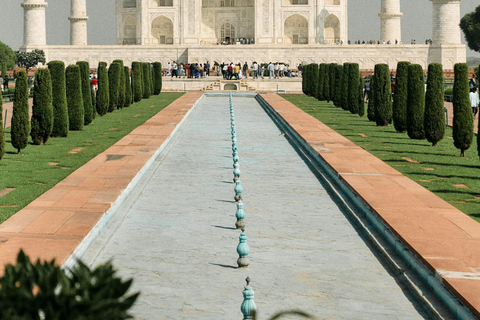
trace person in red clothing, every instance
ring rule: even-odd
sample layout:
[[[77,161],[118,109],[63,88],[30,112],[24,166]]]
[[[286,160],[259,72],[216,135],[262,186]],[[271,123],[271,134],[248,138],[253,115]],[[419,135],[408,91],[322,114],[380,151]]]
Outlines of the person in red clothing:
[[[96,93],[98,86],[98,81],[96,77],[94,76],[92,80],[92,84],[95,91]]]

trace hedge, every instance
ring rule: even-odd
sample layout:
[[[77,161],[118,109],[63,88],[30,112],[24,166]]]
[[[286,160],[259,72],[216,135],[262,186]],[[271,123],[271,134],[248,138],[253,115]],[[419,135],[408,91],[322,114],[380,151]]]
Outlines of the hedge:
[[[94,111],[92,102],[91,89],[92,85],[89,77],[90,71],[89,63],[86,61],[78,61],[77,64],[80,68],[80,72],[82,85],[82,94],[84,109],[84,125],[88,125],[93,121],[94,117]]]
[[[142,63],[143,79],[143,97],[144,99],[148,99],[151,95],[151,87],[150,78],[151,80],[150,73],[150,64],[145,62]]]
[[[363,117],[365,113],[364,95],[363,88],[363,82],[361,77],[359,73],[358,88],[358,95],[357,99],[358,103],[358,115],[361,117]]]
[[[348,100],[349,84],[350,64],[351,63],[344,63],[342,80],[341,99],[341,103],[340,105],[342,109],[347,110],[348,110]]]
[[[465,63],[458,63],[454,65],[454,81],[453,104],[453,138],[455,147],[461,150],[460,156],[464,158],[465,151],[469,149],[471,145],[473,137],[473,117],[472,110],[470,105],[469,92],[468,65]]]
[[[444,87],[443,68],[442,64],[433,63],[428,66],[427,90],[426,93],[425,106],[424,127],[426,139],[434,146],[441,140],[443,139],[445,132],[445,122],[444,99]]]
[[[372,122],[376,122],[375,113],[375,97],[374,99],[375,93],[375,88],[374,84],[375,80],[375,75],[372,75],[371,79],[370,80],[370,89],[369,100],[367,106],[367,116],[368,120]]]
[[[5,153],[5,136],[4,131],[3,112],[3,99],[1,93],[0,96],[0,160],[2,159]]]
[[[123,108],[125,106],[126,102],[126,80],[124,70],[124,65],[123,60],[114,60],[114,62],[119,63],[121,67],[119,71],[120,73],[120,78],[118,92],[118,102],[117,109]]]
[[[22,70],[17,73],[16,84],[16,90],[15,90],[13,107],[11,125],[11,142],[13,147],[17,149],[18,153],[28,145],[28,138],[30,131],[29,115],[28,92],[28,84],[27,75],[25,71]]]
[[[374,101],[375,109],[375,119],[377,126],[387,126],[392,119],[392,106],[391,87],[391,83],[389,71],[389,68],[387,64],[377,64],[375,67],[375,79],[374,86],[375,94],[374,92],[375,103]]]
[[[343,77],[343,65],[336,65],[335,70],[335,89],[334,104],[337,108],[341,106],[342,95],[343,81],[342,83]]]
[[[425,90],[423,70],[422,66],[418,64],[413,64],[408,66],[408,86],[407,109],[407,132],[409,137],[413,139],[424,139],[425,137],[424,125],[425,103]]]
[[[325,77],[326,65],[325,63],[321,63],[320,65],[319,63],[318,74],[318,80],[317,85],[318,85],[316,93],[316,97],[319,101],[323,101],[325,100],[324,93],[324,87]]]
[[[98,87],[96,95],[96,108],[97,112],[101,117],[107,113],[109,106],[109,84],[108,75],[105,62],[99,62],[98,69],[98,77],[97,79],[98,83]]]
[[[80,69],[78,65],[69,65],[66,70],[66,88],[68,108],[69,124],[69,129],[72,131],[82,131],[84,124],[84,108],[81,85],[82,86],[80,73]]]
[[[31,136],[34,144],[39,145],[46,143],[51,134],[53,127],[53,116],[52,93],[52,82],[50,73],[48,69],[38,69],[35,78],[35,88],[33,98],[31,125]]]
[[[327,101],[334,101],[335,99],[335,93],[336,85],[335,87],[336,73],[336,68],[337,64],[335,63],[331,63],[329,66],[329,100]]]
[[[133,98],[135,102],[141,101],[143,98],[143,68],[141,62],[132,62],[132,88]]]
[[[411,62],[400,61],[397,65],[396,77],[395,84],[395,92],[393,98],[393,121],[394,127],[397,132],[405,132],[407,129],[407,110],[408,88],[408,69]]]
[[[324,74],[323,93],[323,97],[325,101],[329,102],[330,100],[330,64],[325,64],[324,69]]]
[[[119,99],[120,75],[121,68],[120,64],[116,62],[112,62],[108,70],[109,88],[109,105],[108,112],[113,112],[117,107],[118,109]]]
[[[158,95],[161,93],[162,87],[162,66],[160,62],[155,62],[153,63],[154,79],[154,89],[153,93],[154,95]]]
[[[125,100],[124,107],[128,107],[131,105],[132,99],[132,91],[130,79],[130,71],[129,67],[125,66],[124,67],[125,87],[126,91],[125,92]]]
[[[358,106],[359,108],[358,99],[359,99],[358,95],[359,79],[360,75],[359,70],[359,63],[351,63],[348,69],[349,70],[348,75],[348,110],[353,114],[359,114]],[[363,99],[363,93],[362,96]]]
[[[53,127],[51,135],[53,137],[68,137],[69,127],[68,111],[66,93],[65,70],[65,66],[64,62],[60,61],[50,61],[48,64],[48,68],[50,72],[52,84],[52,94],[53,116]]]

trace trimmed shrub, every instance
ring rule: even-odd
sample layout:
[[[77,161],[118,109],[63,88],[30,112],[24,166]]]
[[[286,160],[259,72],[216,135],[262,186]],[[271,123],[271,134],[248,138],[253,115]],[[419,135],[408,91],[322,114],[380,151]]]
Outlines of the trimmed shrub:
[[[109,88],[109,105],[108,112],[112,112],[118,107],[119,101],[119,91],[121,78],[120,77],[121,65],[116,62],[112,62],[108,70]]]
[[[311,96],[317,99],[318,99],[319,78],[319,65],[315,63],[313,64],[311,64]]]
[[[329,100],[327,101],[335,101],[335,91],[336,87],[335,83],[336,77],[336,70],[337,64],[335,63],[331,63],[329,66]]]
[[[124,66],[124,70],[125,86],[126,90],[125,95],[125,100],[124,107],[128,107],[131,105],[132,99],[132,91],[130,79],[130,69],[126,66]]]
[[[51,134],[53,126],[53,116],[52,93],[52,82],[50,73],[48,69],[38,69],[35,78],[35,88],[33,96],[33,102],[31,124],[31,136],[34,144],[39,145],[46,143]]]
[[[82,131],[84,124],[84,108],[81,85],[82,86],[80,73],[80,69],[78,65],[69,65],[66,70],[66,88],[68,108],[69,124],[69,129],[72,131]]]
[[[84,125],[88,125],[93,121],[94,117],[94,111],[92,101],[91,91],[92,86],[89,78],[90,70],[89,63],[86,61],[78,61],[77,64],[80,68],[80,72],[82,85],[82,95],[84,107]]]
[[[143,79],[143,97],[144,99],[148,99],[151,95],[150,87],[151,89],[150,80],[150,65],[151,64],[143,62],[145,63],[142,63]]]
[[[152,96],[154,93],[154,73],[153,66],[154,65],[150,64],[150,92]]]
[[[28,92],[27,74],[23,70],[17,73],[16,84],[11,123],[11,142],[13,147],[17,149],[18,153],[28,145],[28,138],[30,131],[29,115]]]
[[[132,62],[132,86],[133,98],[135,102],[141,101],[143,98],[143,68],[141,63],[139,62]]]
[[[113,61],[119,63],[121,67],[119,71],[120,73],[120,77],[118,93],[119,93],[118,98],[118,102],[117,109],[120,109],[124,107],[126,103],[125,98],[126,100],[126,80],[124,70],[124,65],[123,60],[115,60]]]
[[[308,95],[307,85],[308,71],[308,65],[304,65],[302,69],[302,92],[306,95]]]
[[[389,68],[387,64],[376,64],[374,74],[375,74],[374,91],[374,96],[375,100],[374,104],[375,108],[375,119],[377,126],[387,126],[392,119],[392,106],[391,87],[391,83],[389,71]]]
[[[154,79],[154,88],[153,93],[154,95],[158,95],[161,93],[162,87],[162,66],[160,62],[155,62],[153,63]]]
[[[411,62],[400,61],[397,65],[396,77],[395,84],[395,92],[393,96],[393,122],[396,132],[405,132],[407,129],[407,110],[408,88],[408,68]]]
[[[3,99],[1,93],[0,95],[0,160],[2,159],[5,153],[5,141],[3,115]]]
[[[439,141],[443,139],[445,131],[444,93],[444,88],[443,67],[441,64],[433,63],[428,66],[427,90],[426,93],[425,106],[424,127],[426,139],[435,147]]]
[[[342,109],[347,110],[348,110],[348,99],[349,85],[350,63],[344,63],[342,80],[341,99],[341,103],[340,105]]]
[[[348,78],[348,110],[353,114],[358,114],[359,110],[358,109],[359,105],[358,102],[359,96],[358,98],[359,77],[360,79],[359,67],[358,63],[351,63],[349,67]],[[363,92],[363,87],[361,91]],[[363,94],[361,95],[363,99]]]
[[[323,93],[324,101],[325,99],[328,103],[330,100],[330,64],[325,64],[324,69],[324,78]]]
[[[53,137],[68,137],[69,128],[68,111],[66,94],[65,71],[65,64],[61,61],[50,61],[48,64],[48,68],[50,72],[52,84],[52,94],[53,116],[53,127],[51,135]]]
[[[358,90],[358,98],[357,96],[358,102],[358,115],[361,117],[363,117],[365,113],[364,95],[363,92],[363,81],[360,75],[359,74],[359,78],[358,85],[359,83]]]
[[[98,75],[97,79],[98,83],[98,88],[96,94],[96,108],[97,112],[101,117],[107,113],[109,106],[109,84],[108,75],[105,62],[99,62],[98,69]]]
[[[407,109],[407,130],[408,136],[412,139],[424,139],[425,137],[424,125],[425,103],[425,90],[423,68],[418,64],[413,64],[408,66],[408,86]]]
[[[469,149],[471,145],[473,137],[473,116],[470,104],[469,93],[468,65],[465,63],[458,63],[454,65],[454,72],[455,76],[454,81],[453,104],[453,134],[454,144],[456,148],[460,149],[461,152],[460,156],[464,158],[465,151]]]
[[[369,100],[367,106],[367,116],[368,120],[372,122],[376,122],[375,115],[375,100],[374,96],[375,92],[375,88],[374,83],[375,75],[372,75],[372,76],[370,80],[370,93]]]
[[[336,65],[335,70],[335,88],[334,105],[337,107],[341,107],[342,94],[343,82],[343,65]]]
[[[319,101],[323,101],[325,100],[324,93],[325,72],[326,64],[324,63],[320,63],[322,64],[319,64],[318,72],[317,89],[316,93],[316,97]]]

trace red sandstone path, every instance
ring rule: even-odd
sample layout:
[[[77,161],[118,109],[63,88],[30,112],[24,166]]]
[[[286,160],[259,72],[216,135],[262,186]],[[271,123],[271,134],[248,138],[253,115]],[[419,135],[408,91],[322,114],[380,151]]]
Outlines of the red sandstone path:
[[[451,205],[326,126],[276,94],[261,95],[292,127],[338,174],[392,230],[403,242],[476,316],[480,317],[480,224],[464,214]],[[20,247],[33,259],[50,260],[54,258],[59,264],[63,264],[83,239],[153,154],[164,142],[202,94],[198,91],[187,93],[105,151],[80,168],[5,222],[0,227],[0,266],[14,262]],[[119,160],[107,161],[107,155],[126,155]]]
[[[448,111],[448,126],[453,126],[453,104],[450,102],[444,102],[445,109],[446,107]],[[480,114],[477,114],[477,115],[474,120],[474,133],[477,134],[478,132],[478,121]]]
[[[2,118],[7,129],[8,128],[11,126],[11,121],[13,109],[13,102],[8,102],[10,103],[4,103],[3,106],[3,111]],[[30,98],[29,100],[29,104],[30,108],[29,110],[30,116],[31,118],[32,112],[33,99]],[[7,116],[5,119],[5,112],[7,112]]]

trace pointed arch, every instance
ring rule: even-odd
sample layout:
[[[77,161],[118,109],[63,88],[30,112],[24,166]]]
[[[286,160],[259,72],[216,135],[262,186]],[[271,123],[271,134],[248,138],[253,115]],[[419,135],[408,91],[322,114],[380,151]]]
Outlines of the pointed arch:
[[[308,44],[308,20],[304,17],[298,14],[294,14],[286,19],[284,23],[284,44]]]
[[[158,44],[173,44],[173,22],[168,18],[162,15],[152,20],[151,32],[152,36]]]
[[[339,18],[335,15],[331,14],[325,19],[324,24],[324,35],[325,43],[328,44],[333,44],[339,41],[340,41],[340,22]]]

